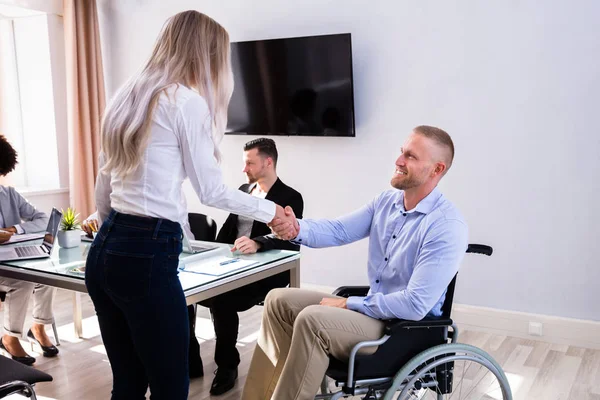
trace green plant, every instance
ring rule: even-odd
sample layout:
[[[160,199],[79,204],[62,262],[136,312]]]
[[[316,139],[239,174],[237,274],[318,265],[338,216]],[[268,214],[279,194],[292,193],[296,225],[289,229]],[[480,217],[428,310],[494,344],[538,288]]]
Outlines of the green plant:
[[[66,211],[60,210],[63,214],[61,225],[61,230],[65,231],[79,229],[80,227],[80,221],[78,220],[79,214],[75,212],[74,208],[68,207]]]

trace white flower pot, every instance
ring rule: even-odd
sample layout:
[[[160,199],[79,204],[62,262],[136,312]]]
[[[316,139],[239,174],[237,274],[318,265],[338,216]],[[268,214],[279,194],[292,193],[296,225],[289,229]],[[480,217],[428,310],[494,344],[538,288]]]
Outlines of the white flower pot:
[[[58,242],[60,247],[65,248],[71,248],[79,246],[81,242],[81,234],[80,230],[67,230],[69,231],[60,230],[58,233]]]

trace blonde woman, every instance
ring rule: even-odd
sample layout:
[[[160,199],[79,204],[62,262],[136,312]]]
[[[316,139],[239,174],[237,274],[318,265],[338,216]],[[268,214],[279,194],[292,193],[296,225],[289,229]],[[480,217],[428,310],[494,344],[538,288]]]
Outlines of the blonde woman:
[[[220,156],[217,146],[226,127],[227,111],[233,83],[230,62],[229,38],[226,30],[212,19],[196,11],[185,11],[170,18],[162,29],[151,56],[142,70],[127,81],[108,106],[102,123],[100,166],[96,184],[96,200],[100,227],[87,258],[86,284],[96,310],[103,339],[113,372],[112,399],[144,399],[148,385],[153,399],[187,399],[189,383],[188,370],[189,331],[185,297],[177,275],[178,257],[182,249],[182,233],[188,213],[182,193],[182,182],[187,176],[202,203],[269,223],[276,218],[289,220],[281,206],[225,186],[217,162]]]

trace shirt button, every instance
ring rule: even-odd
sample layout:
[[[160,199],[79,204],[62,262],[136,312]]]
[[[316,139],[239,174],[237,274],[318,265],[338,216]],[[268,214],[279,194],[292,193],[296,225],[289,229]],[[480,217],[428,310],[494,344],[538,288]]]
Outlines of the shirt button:
[[[388,258],[386,256],[385,261],[388,261]]]
[[[393,239],[396,239],[396,235],[393,235]]]
[[[405,217],[407,214],[405,213],[401,214]]]
[[[376,280],[376,283],[379,283],[379,280]]]

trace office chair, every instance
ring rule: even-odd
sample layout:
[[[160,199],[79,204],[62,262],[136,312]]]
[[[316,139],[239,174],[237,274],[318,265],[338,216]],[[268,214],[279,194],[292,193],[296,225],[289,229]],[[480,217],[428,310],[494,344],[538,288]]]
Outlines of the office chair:
[[[508,381],[502,369],[493,358],[482,350],[469,345],[456,343],[458,336],[458,329],[450,317],[456,280],[456,275],[448,286],[441,317],[426,317],[420,321],[411,321],[396,319],[386,321],[384,336],[378,340],[361,342],[355,345],[347,362],[330,357],[330,363],[321,386],[321,393],[314,398],[334,400],[349,396],[364,395],[363,399],[368,400],[379,399],[390,400],[394,398],[401,400],[432,398],[438,400],[446,399],[489,398],[512,400],[512,395]],[[368,295],[369,286],[346,286],[336,289],[333,294],[344,297]],[[491,256],[493,250],[489,245],[469,244],[467,252]],[[369,355],[358,354],[360,348],[378,346],[376,351]],[[331,394],[328,385],[329,376],[341,390]],[[493,393],[471,393],[476,389],[489,391],[491,387]],[[466,385],[474,383],[475,387],[462,390]],[[478,379],[482,380],[485,386],[480,387]],[[399,390],[399,396],[395,397]]]
[[[195,240],[214,242],[216,240],[217,228],[215,221],[211,218],[203,214],[199,213],[188,213],[188,219],[191,231],[194,236]]]
[[[12,394],[17,394],[34,400],[38,399],[33,388],[34,384],[38,382],[47,382],[53,380],[52,376],[28,366],[22,364],[6,357],[0,356],[0,399],[4,398]]]

